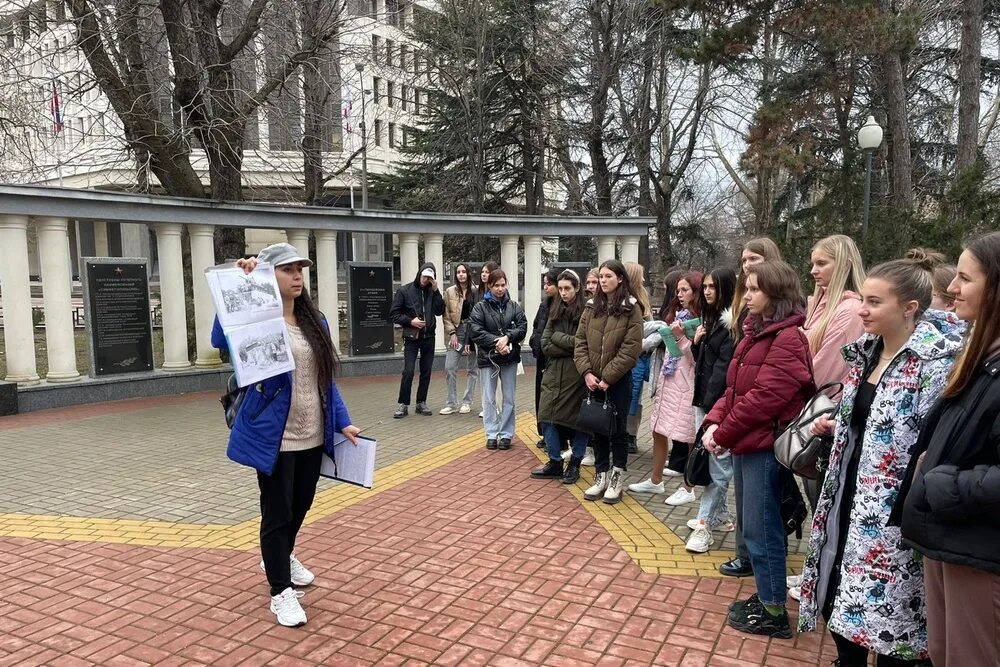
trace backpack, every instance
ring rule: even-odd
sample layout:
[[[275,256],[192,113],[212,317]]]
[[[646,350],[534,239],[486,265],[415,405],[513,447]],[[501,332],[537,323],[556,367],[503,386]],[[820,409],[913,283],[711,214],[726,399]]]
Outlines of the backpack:
[[[809,513],[808,507],[800,491],[794,476],[791,472],[783,469],[781,475],[782,495],[781,493],[780,513],[783,526],[787,535],[795,534],[797,539],[801,539],[803,534],[803,525]]]

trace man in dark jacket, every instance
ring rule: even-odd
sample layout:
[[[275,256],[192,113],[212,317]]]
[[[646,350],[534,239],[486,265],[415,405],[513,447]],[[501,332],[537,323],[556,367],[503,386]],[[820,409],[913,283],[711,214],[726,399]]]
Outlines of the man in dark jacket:
[[[435,346],[436,317],[444,314],[444,302],[437,286],[435,265],[429,262],[422,265],[413,282],[402,286],[396,291],[390,311],[390,319],[403,330],[404,348],[404,367],[401,380],[397,409],[393,416],[398,419],[407,416],[411,397],[412,382],[418,355],[420,359],[420,371],[415,410],[418,414],[431,415],[426,402],[433,362]]]

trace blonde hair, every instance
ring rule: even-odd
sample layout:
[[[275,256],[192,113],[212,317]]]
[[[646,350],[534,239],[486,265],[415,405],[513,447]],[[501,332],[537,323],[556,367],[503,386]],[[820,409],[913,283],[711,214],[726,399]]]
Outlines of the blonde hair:
[[[866,279],[862,258],[854,241],[846,235],[832,235],[821,240],[813,246],[812,252],[820,251],[832,258],[835,266],[828,285],[825,289],[816,284],[812,301],[807,312],[807,321],[812,317],[820,302],[824,289],[826,293],[826,309],[817,324],[806,332],[811,352],[815,355],[822,346],[828,326],[833,319],[846,291],[858,292]]]
[[[739,340],[742,336],[740,315],[743,309],[743,303],[746,293],[746,275],[742,270],[741,264],[731,308],[732,320],[729,326],[732,335],[735,340]],[[763,256],[765,261],[782,261],[781,253],[776,243],[768,237],[759,237],[748,240],[743,246],[741,251],[748,251]]]
[[[640,305],[641,313],[644,317],[652,314],[650,299],[644,284],[644,268],[638,263],[629,261],[624,263],[626,274],[631,285],[633,293]]]

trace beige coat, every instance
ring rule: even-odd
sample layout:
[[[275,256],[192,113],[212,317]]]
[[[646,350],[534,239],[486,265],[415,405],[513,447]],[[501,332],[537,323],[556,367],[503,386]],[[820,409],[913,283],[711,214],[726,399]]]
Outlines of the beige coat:
[[[615,384],[634,367],[642,351],[643,318],[635,299],[631,297],[624,315],[609,317],[607,313],[595,313],[593,299],[588,300],[576,334],[574,361],[581,376],[585,377],[588,371],[609,385]]]
[[[453,286],[447,288],[444,293],[445,311],[443,318],[445,336],[449,337],[457,332],[457,328],[461,322],[461,316],[464,300],[460,295],[457,286]],[[474,301],[474,295],[470,293],[469,298]]]

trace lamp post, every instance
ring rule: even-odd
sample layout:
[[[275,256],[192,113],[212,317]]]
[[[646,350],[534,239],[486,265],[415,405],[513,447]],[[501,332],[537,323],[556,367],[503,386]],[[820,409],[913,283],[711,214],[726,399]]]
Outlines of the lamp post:
[[[865,175],[863,201],[862,242],[866,240],[869,224],[870,197],[871,183],[872,157],[875,150],[880,146],[883,136],[883,129],[875,120],[873,115],[869,115],[868,119],[858,132],[857,137],[859,147],[863,150],[865,157]]]
[[[356,63],[356,69],[359,74],[361,94],[362,114],[362,118],[360,123],[362,144],[362,209],[368,209],[368,182],[367,159],[367,134],[366,111],[365,98],[364,77],[363,75],[364,67],[363,63]]]

